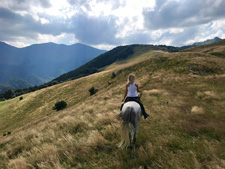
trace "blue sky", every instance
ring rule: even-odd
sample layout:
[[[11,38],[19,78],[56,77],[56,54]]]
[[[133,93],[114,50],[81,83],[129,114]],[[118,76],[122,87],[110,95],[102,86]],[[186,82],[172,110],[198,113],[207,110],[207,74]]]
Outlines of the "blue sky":
[[[76,43],[81,43],[102,49],[108,50],[120,45],[135,44],[161,44],[177,46],[181,46],[191,44],[195,42],[202,41],[216,37],[225,38],[225,0],[0,0],[0,40],[16,47],[24,47],[33,44],[51,42],[68,45]]]

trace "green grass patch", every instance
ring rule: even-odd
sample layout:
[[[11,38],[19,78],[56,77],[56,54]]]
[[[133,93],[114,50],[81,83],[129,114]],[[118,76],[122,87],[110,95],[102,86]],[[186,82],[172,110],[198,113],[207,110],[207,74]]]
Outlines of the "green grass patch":
[[[207,75],[211,74],[220,73],[221,71],[221,69],[217,67],[213,64],[208,65],[202,64],[191,64],[190,66],[189,64],[189,69],[195,73],[201,75]]]
[[[225,58],[225,51],[223,52],[213,52],[209,54],[211,54],[218,57],[223,58]]]
[[[3,149],[1,150],[5,150],[6,146],[8,143],[7,142],[5,143],[0,143],[0,150]]]
[[[217,140],[221,140],[221,136],[219,134],[214,128],[207,127],[203,127],[201,128],[200,128],[198,132],[200,134],[198,135],[205,136],[207,139],[212,140],[210,139]]]
[[[194,142],[192,137],[184,133],[180,133],[178,136],[174,136],[170,139],[169,140],[167,144],[167,146],[168,150],[173,152],[176,153],[179,151],[186,151],[194,149]]]
[[[217,154],[219,158],[225,160],[225,143],[224,140],[221,144],[217,145],[216,150],[217,148]]]
[[[175,59],[170,59],[166,57],[158,57],[160,58],[155,58],[154,61],[155,66],[157,70],[162,69],[167,70],[171,70],[171,69],[176,73],[180,73],[189,71],[188,70],[188,66],[187,68],[188,62],[187,60]]]

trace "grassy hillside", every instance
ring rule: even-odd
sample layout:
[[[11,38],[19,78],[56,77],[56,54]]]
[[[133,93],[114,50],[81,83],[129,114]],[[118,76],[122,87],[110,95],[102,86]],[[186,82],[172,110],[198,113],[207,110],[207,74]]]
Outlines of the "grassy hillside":
[[[182,49],[186,49],[198,46],[207,45],[212,45],[210,44],[215,43],[220,41],[223,40],[217,37],[213,38],[215,39],[209,39],[205,41],[201,42],[197,42],[191,45],[181,47]]]
[[[108,66],[115,62],[118,62],[123,61],[127,59],[134,58],[142,54],[150,51],[157,50],[169,52],[176,52],[180,50],[180,48],[171,46],[159,45],[139,45],[135,45],[119,46],[103,54],[102,54],[89,62],[74,70],[70,72],[64,74],[53,80],[54,81],[63,82],[69,80],[75,79],[89,75],[100,71],[101,68]]]
[[[139,54],[135,61],[130,60],[115,63],[105,68],[102,72],[78,79],[60,84],[24,95],[22,101],[18,97],[0,103],[0,168],[15,168],[19,169],[28,168],[123,168],[194,168],[225,168],[225,85],[225,59],[207,53],[192,51],[175,53],[155,52],[147,51]],[[125,84],[130,73],[135,73],[142,90],[142,100],[150,116],[147,120],[141,119],[137,140],[136,158],[130,158],[130,149],[122,150],[116,146],[120,140],[120,135],[119,131],[120,121],[116,118],[119,113],[119,108],[123,97]],[[69,104],[66,109],[59,111],[51,110],[55,103],[63,99]],[[91,97],[88,90],[93,87],[99,90]],[[121,72],[112,80],[112,72]]]
[[[213,44],[206,45],[195,47],[185,50],[183,51],[190,52],[198,52],[210,54],[218,57],[225,58],[225,50],[224,45],[225,47],[225,40],[222,40]]]

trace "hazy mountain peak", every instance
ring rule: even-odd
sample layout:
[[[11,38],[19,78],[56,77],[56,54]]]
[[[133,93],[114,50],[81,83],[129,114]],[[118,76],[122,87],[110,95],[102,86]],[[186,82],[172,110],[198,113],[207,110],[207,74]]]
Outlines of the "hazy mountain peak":
[[[106,51],[101,50],[82,44],[70,45],[56,44],[51,42],[39,44],[35,44],[22,48],[16,48],[7,44],[3,42],[0,42],[0,83],[4,85],[9,86],[14,89],[18,88],[13,85],[20,81],[28,82],[31,86],[40,85],[49,81],[57,77],[62,74],[70,71],[75,69],[98,56]],[[27,85],[20,85],[19,88],[27,87]],[[15,79],[19,79],[16,82]],[[13,81],[10,79],[14,79]]]
[[[216,37],[212,39],[208,39],[205,41],[201,42],[197,42],[192,45],[197,46],[204,45],[214,43],[219,41],[223,39],[218,38],[220,37]]]

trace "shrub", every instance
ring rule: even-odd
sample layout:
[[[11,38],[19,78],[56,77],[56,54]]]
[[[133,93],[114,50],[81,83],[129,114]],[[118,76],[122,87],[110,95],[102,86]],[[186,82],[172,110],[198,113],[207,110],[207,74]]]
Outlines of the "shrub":
[[[116,73],[114,72],[113,72],[111,77],[112,79],[116,77]]]
[[[5,99],[9,99],[13,98],[14,94],[12,90],[10,89],[9,89],[3,94]]]
[[[54,105],[53,110],[57,110],[58,111],[64,109],[67,105],[68,104],[64,101],[60,101],[58,102]]]
[[[22,95],[19,99],[19,100],[23,100],[23,99]]]
[[[98,90],[93,87],[92,87],[89,89],[90,95],[94,95]]]
[[[58,81],[55,80],[51,82],[51,85],[55,85],[58,84]]]

